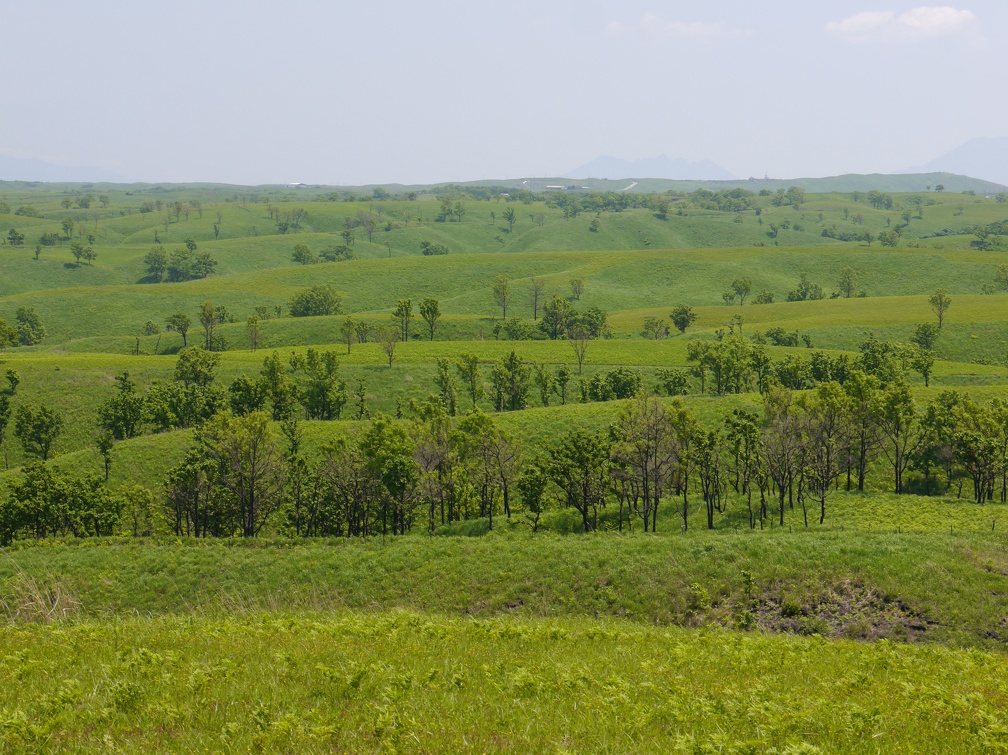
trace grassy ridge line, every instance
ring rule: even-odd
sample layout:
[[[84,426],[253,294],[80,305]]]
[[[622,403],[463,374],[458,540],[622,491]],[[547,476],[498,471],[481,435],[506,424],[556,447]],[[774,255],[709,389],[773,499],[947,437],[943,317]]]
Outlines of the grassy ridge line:
[[[746,606],[744,570],[752,574],[753,624],[774,631],[792,614],[821,632],[858,637],[887,637],[962,645],[1004,646],[1008,636],[1002,620],[1007,614],[1005,535],[874,534],[850,532],[789,532],[695,531],[687,535],[562,537],[502,531],[483,538],[423,538],[305,543],[216,541],[173,544],[96,541],[8,550],[0,562],[0,584],[8,606],[18,605],[26,584],[62,589],[78,601],[83,616],[221,614],[243,605],[250,611],[346,608],[386,610],[396,608],[457,615],[620,616],[646,623],[734,624]]]
[[[314,752],[387,750],[429,752],[671,752],[680,750],[806,752],[989,752],[1005,743],[1008,663],[1004,655],[931,648],[644,627],[613,621],[464,620],[399,612],[324,616],[244,616],[216,619],[158,619],[0,630],[7,656],[0,664],[1,745],[15,749],[39,747],[84,752],[110,750],[190,752],[221,747],[236,751]]]

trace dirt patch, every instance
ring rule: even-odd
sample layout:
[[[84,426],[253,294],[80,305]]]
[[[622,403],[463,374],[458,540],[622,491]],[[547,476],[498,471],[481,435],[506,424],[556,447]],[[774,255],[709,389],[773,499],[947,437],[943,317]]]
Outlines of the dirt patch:
[[[899,599],[880,594],[870,586],[857,582],[846,580],[811,596],[791,597],[785,590],[767,593],[754,600],[751,610],[755,624],[766,631],[870,640],[887,639],[913,641],[922,637],[934,623]]]

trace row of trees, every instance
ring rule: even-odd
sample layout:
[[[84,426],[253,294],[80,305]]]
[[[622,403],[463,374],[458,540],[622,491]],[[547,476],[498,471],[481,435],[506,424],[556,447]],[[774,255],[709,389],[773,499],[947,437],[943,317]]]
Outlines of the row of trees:
[[[620,528],[638,523],[648,532],[658,527],[661,504],[671,505],[682,530],[688,529],[696,515],[711,529],[731,505],[744,506],[752,528],[796,514],[807,527],[811,520],[826,521],[831,493],[841,487],[863,489],[874,463],[888,469],[895,493],[916,486],[926,492],[962,493],[967,485],[977,503],[1008,496],[1008,404],[997,399],[985,407],[955,391],[945,391],[918,412],[906,382],[899,378],[885,387],[874,377],[856,369],[843,386],[832,380],[803,395],[774,384],[764,393],[762,410],[737,408],[719,424],[703,424],[680,398],[664,401],[642,392],[625,405],[607,430],[570,429],[542,448],[529,450],[478,407],[454,420],[440,396],[412,404],[407,422],[380,415],[358,433],[327,444],[315,460],[305,456],[299,422],[273,423],[267,411],[217,411],[200,426],[195,444],[165,478],[166,519],[174,533],[199,537],[254,536],[267,529],[303,536],[366,536],[402,534],[419,525],[433,533],[439,526],[467,519],[521,516],[535,532],[544,510],[573,509],[584,532],[597,528],[600,515],[609,510]],[[141,534],[150,529],[150,498],[134,490],[112,495],[97,478],[70,479],[38,463],[28,465],[0,510],[0,538],[101,535],[123,530]]]

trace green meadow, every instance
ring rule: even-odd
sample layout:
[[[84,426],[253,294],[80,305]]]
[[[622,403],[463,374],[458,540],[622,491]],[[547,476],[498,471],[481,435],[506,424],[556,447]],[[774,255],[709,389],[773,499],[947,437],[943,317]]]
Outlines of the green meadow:
[[[800,195],[755,184],[752,191],[645,183],[639,196],[600,183],[589,192],[531,194],[513,186],[318,188],[0,183],[0,320],[17,327],[21,308],[33,308],[46,330],[39,342],[0,348],[0,399],[11,411],[0,435],[0,750],[6,751],[809,752],[996,752],[1008,749],[1008,502],[1008,431],[999,406],[1008,399],[1008,196],[946,180],[945,192],[900,177],[873,206],[866,187]],[[812,453],[779,483],[763,465],[743,484],[732,418],[754,416],[753,431],[768,445],[775,427],[770,408],[788,366],[833,365],[830,377],[805,378],[787,392],[795,418],[811,418],[822,386],[867,363],[872,342],[890,349],[873,410],[882,418],[883,394],[894,381],[909,386],[911,450],[899,494],[882,429],[866,464],[864,490],[857,490],[849,436],[845,467],[818,488]],[[275,392],[256,405],[275,418],[264,431],[286,464],[276,508],[253,533],[232,525],[214,536],[189,536],[173,516],[179,469],[212,446],[216,422],[243,421],[236,385],[264,385],[288,382],[295,397],[284,418]],[[206,345],[200,314],[207,301],[227,313],[215,327],[214,394],[233,414],[159,426],[151,413],[101,451],[102,414],[127,372],[135,397],[175,388],[184,338],[167,324],[174,314],[190,318],[185,345]],[[615,475],[618,446],[642,394],[696,422],[691,457],[665,485],[650,527]],[[315,483],[355,464],[346,448],[358,448],[372,477],[366,530],[302,531],[294,455]],[[577,497],[550,477],[537,510],[518,481],[524,471],[557,464],[559,443],[568,438],[604,438],[613,456],[590,518],[569,502]],[[721,391],[698,352],[743,342],[777,368],[767,387],[750,377]],[[332,351],[345,403],[337,420],[311,415],[305,360]],[[16,428],[19,411],[53,409],[63,420],[44,465],[56,482],[26,492],[40,455]],[[538,327],[545,302],[606,314],[603,333],[551,339]],[[534,374],[568,374],[565,392],[530,383],[518,407],[500,406],[498,376],[511,353]],[[444,480],[422,465],[440,418],[460,460],[451,473],[462,515],[444,515]],[[148,259],[154,246],[171,255],[187,246],[216,263],[205,277],[158,282]],[[135,501],[89,531],[70,512],[74,479],[85,479],[109,501]],[[472,464],[473,449],[492,437],[518,458],[503,489]],[[220,456],[201,472],[203,502],[238,500]],[[338,313],[292,317],[294,298],[314,286],[338,293]],[[414,306],[409,338],[381,338],[406,298]],[[414,484],[395,487],[394,465],[372,468],[390,448],[411,466]],[[912,351],[924,325],[935,325],[927,380]],[[455,365],[473,354],[482,394],[472,400]],[[926,433],[926,417],[947,408],[963,424]],[[614,375],[635,378],[635,398],[605,392]],[[417,308],[432,298],[441,312],[432,337]],[[456,378],[457,417],[441,384],[446,367]],[[696,316],[681,333],[669,317],[678,306]],[[940,288],[948,298],[940,330],[932,298]],[[657,340],[645,333],[649,317],[669,327]],[[790,302],[804,279],[820,294]],[[492,287],[507,279],[507,317]],[[809,426],[796,424],[791,432],[815,449]],[[347,343],[348,316],[368,333]],[[720,438],[713,457],[699,455],[708,437]],[[315,491],[324,505],[338,497],[335,486]],[[682,380],[681,397],[668,396],[670,375]],[[748,282],[744,304],[730,292],[738,281]],[[38,526],[45,503],[56,525]],[[276,354],[280,377],[263,363]],[[247,320],[257,315],[255,349]]]

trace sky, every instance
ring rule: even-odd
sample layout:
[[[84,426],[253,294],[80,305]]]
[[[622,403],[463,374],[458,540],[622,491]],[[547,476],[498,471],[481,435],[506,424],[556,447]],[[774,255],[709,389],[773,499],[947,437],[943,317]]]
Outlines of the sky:
[[[128,180],[254,184],[296,182],[328,184],[415,183],[561,175],[599,156],[709,159],[739,177],[771,175],[779,178],[896,171],[925,163],[975,137],[1008,137],[1008,45],[1008,1],[966,0],[950,6],[893,0],[709,0],[703,3],[672,0],[374,0],[370,2],[221,0],[115,1],[0,0],[5,35],[0,54],[5,83],[0,125],[0,155],[109,170]]]

